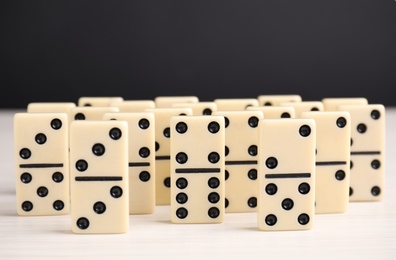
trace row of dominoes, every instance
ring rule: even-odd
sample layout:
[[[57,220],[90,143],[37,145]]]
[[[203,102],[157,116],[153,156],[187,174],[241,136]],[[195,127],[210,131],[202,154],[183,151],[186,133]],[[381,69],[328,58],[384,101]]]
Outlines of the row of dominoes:
[[[158,97],[154,100],[125,100],[121,97],[81,97],[77,103],[35,102],[28,104],[26,113],[17,113],[14,119],[18,215],[55,215],[72,213],[72,230],[76,233],[122,233],[128,230],[128,214],[152,214],[156,205],[170,205],[172,223],[221,223],[226,212],[257,212],[259,230],[290,230],[311,229],[315,213],[345,213],[349,201],[377,201],[382,199],[384,185],[385,107],[380,104],[369,104],[367,98],[325,98],[320,101],[305,101],[298,95],[263,95],[253,99],[216,99],[210,102],[200,101],[196,96]]]

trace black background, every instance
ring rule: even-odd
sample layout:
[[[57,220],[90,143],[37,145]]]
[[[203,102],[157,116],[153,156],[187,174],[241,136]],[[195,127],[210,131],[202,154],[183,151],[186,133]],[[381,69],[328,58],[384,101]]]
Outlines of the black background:
[[[304,100],[317,100],[327,97],[343,97],[364,96],[372,103],[382,103],[388,106],[396,105],[396,97],[390,94],[396,85],[396,2],[392,0],[250,0],[176,1],[172,0],[118,1],[69,0],[65,1],[29,1],[1,0],[0,5],[0,108],[21,108],[34,101],[76,101],[81,96],[121,96],[125,99],[153,99],[157,96],[194,95],[205,101],[221,98],[249,98],[264,94],[300,94]]]

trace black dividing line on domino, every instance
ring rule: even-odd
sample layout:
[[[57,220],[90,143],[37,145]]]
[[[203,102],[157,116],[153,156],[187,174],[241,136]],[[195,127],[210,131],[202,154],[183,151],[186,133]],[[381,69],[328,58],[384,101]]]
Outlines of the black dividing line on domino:
[[[78,176],[80,177],[75,177],[75,181],[89,181],[87,182],[94,181],[122,181],[123,178],[119,176]]]
[[[352,150],[351,155],[378,155],[382,153],[379,151],[353,151]]]
[[[225,161],[225,165],[254,165],[258,163],[257,160],[242,160],[238,161]]]
[[[33,164],[20,164],[19,167],[22,168],[55,168],[62,167],[65,165],[62,163],[37,163]]]
[[[148,162],[131,162],[127,165],[129,165],[129,167],[141,167],[150,166],[150,163]]]
[[[265,178],[268,179],[276,179],[293,178],[309,178],[311,177],[311,173],[279,173],[277,174],[265,174]]]
[[[157,156],[156,155],[155,160],[170,160],[170,156]]]
[[[221,169],[219,168],[179,168],[175,170],[175,173],[193,173],[220,173],[221,171]]]
[[[323,161],[321,162],[317,162],[315,163],[317,167],[318,166],[327,166],[342,165],[346,165],[346,161]]]

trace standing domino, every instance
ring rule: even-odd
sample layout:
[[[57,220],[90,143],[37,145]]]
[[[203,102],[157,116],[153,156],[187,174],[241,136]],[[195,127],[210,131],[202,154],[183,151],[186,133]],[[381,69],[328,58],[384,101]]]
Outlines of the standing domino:
[[[278,106],[283,102],[300,102],[302,101],[302,97],[300,95],[294,94],[281,94],[277,95],[260,95],[257,97],[259,104],[259,106]]]
[[[134,112],[132,113],[105,113],[102,119],[109,120],[120,120],[128,122],[128,137],[129,143],[128,147],[129,167],[129,214],[149,214],[154,212],[155,204],[155,129],[154,114],[147,112]]]
[[[43,113],[41,112],[48,113],[67,113],[69,122],[71,121],[71,111],[75,106],[76,108],[76,104],[72,102],[32,102],[28,104],[27,108],[27,112],[32,113]]]
[[[19,215],[53,215],[68,214],[70,206],[69,185],[68,133],[68,122],[66,113],[35,113],[17,113],[14,117],[14,144],[16,167],[16,191],[17,211]]]
[[[72,231],[75,233],[124,233],[128,231],[129,224],[128,185],[128,127],[127,122],[111,120],[107,121],[103,120],[101,121],[75,121],[71,123],[70,130],[70,165],[71,187],[71,209]]]
[[[215,111],[217,110],[217,107],[215,103],[213,102],[199,102],[193,103],[189,102],[191,103],[176,103],[171,106],[174,107],[184,107],[191,108],[193,113],[193,115],[210,115]]]
[[[110,102],[109,106],[112,107],[117,107],[119,110],[119,112],[142,112],[146,109],[151,108],[155,108],[155,102],[152,100],[125,100],[121,102],[120,101],[116,101]]]
[[[259,123],[263,118],[263,113],[260,111],[243,111],[217,111],[212,114],[225,117],[225,172],[226,212],[250,212],[257,211],[258,182],[257,180],[258,158],[258,153],[259,131],[258,127]]]
[[[350,201],[378,201],[383,199],[384,192],[385,164],[385,107],[381,104],[370,104],[366,105],[344,105],[337,107],[341,111],[346,111],[350,113],[351,121],[351,146],[350,179]]]
[[[248,107],[253,106],[258,106],[259,104],[257,99],[253,98],[219,98],[214,100],[214,102],[217,106],[217,110],[244,110]]]
[[[315,120],[316,124],[316,175],[315,180],[316,202],[315,213],[319,214],[324,213],[342,213],[346,211],[349,203],[350,162],[350,133],[351,123],[349,113],[344,111],[323,111],[321,112],[303,112],[301,115],[302,118],[311,118]]]
[[[225,204],[224,196],[225,194],[224,173],[225,168],[224,161],[224,148],[225,142],[224,117],[220,116],[177,116],[171,118],[171,178],[172,182],[171,189],[171,219],[172,223],[222,223],[224,218]]]
[[[199,102],[199,98],[196,96],[156,96],[154,100],[156,109],[157,108],[168,108],[172,107],[173,104],[180,103],[195,103]]]
[[[269,119],[289,118],[295,118],[295,110],[293,106],[251,106],[246,108],[246,110],[252,111],[251,110],[263,112],[264,118]]]
[[[93,107],[89,106],[85,107],[79,107],[79,106],[71,109],[71,114],[70,119],[71,121],[78,120],[102,120],[105,113],[113,112],[119,112],[119,108],[117,107],[106,107],[108,106],[102,107],[98,106],[100,107],[93,106]]]
[[[105,107],[109,106],[111,102],[121,102],[124,100],[123,97],[119,96],[108,96],[104,97],[94,96],[83,96],[78,99],[77,104],[80,107]]]
[[[313,223],[315,211],[314,205],[315,197],[315,162],[316,128],[314,119],[263,119],[259,126],[260,133],[259,160],[259,171],[258,226],[260,230],[274,231],[275,230],[304,230],[311,229]]]
[[[170,121],[171,117],[175,116],[184,115],[192,115],[192,111],[191,108],[156,108],[152,109],[147,109],[144,111],[154,113],[155,123],[155,167],[156,171],[155,178],[156,205],[170,205],[170,136],[171,138],[170,129]]]
[[[320,101],[303,101],[299,102],[284,102],[280,103],[280,106],[290,106],[294,107],[295,111],[295,114],[296,118],[299,118],[302,112],[315,111],[324,111],[324,107],[322,102]]]
[[[326,97],[328,98],[323,98],[322,101],[324,108],[325,111],[337,111],[339,106],[344,105],[367,105],[368,103],[368,99],[363,97]]]

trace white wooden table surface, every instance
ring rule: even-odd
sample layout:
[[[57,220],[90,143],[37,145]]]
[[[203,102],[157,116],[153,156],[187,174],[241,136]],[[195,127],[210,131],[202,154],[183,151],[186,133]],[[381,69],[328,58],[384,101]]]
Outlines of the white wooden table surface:
[[[377,259],[396,259],[396,107],[386,107],[386,184],[385,197],[382,202],[351,202],[347,212],[342,214],[316,215],[313,229],[306,231],[263,232],[257,229],[256,213],[227,213],[222,224],[202,224],[180,225],[170,223],[170,206],[157,206],[154,214],[142,215],[130,215],[130,231],[125,234],[103,235],[78,235],[71,232],[70,215],[58,216],[23,217],[16,214],[15,181],[13,150],[13,114],[22,110],[0,110],[0,259],[111,259],[115,260],[122,259]]]

